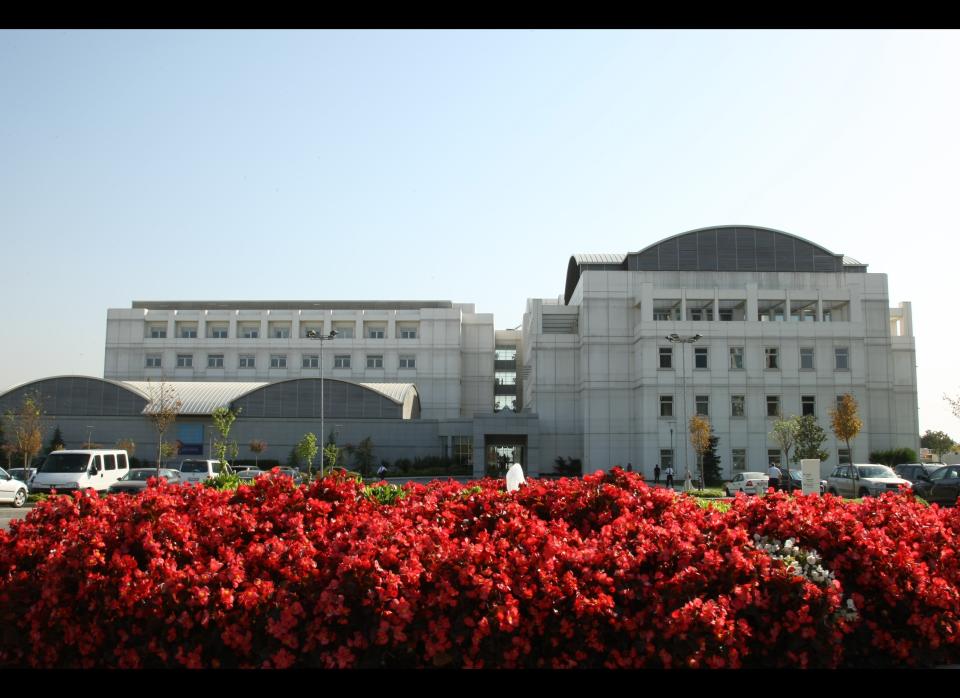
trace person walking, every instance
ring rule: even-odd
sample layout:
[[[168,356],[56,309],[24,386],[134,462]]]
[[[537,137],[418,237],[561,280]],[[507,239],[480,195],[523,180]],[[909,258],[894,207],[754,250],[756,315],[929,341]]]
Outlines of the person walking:
[[[666,480],[666,486],[671,489],[673,488],[673,484],[674,474],[672,465],[668,465],[665,470]]]
[[[627,468],[627,472],[631,472],[633,471],[632,464],[631,462],[628,462]]]
[[[769,486],[775,491],[779,490],[779,485],[782,473],[775,463],[771,462],[768,470]]]
[[[654,469],[654,484],[659,485],[661,470],[659,465],[657,462]]]

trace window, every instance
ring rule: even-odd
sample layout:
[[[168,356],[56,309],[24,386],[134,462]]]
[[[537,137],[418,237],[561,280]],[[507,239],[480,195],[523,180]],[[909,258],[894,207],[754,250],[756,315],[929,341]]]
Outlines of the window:
[[[516,385],[516,372],[510,371],[499,371],[495,373],[495,380],[498,385]]]
[[[337,339],[351,339],[355,338],[355,324],[351,322],[337,322],[333,324],[333,328],[337,333]]]
[[[154,339],[163,338],[167,338],[167,329],[165,324],[161,325],[157,324],[158,325],[149,325],[149,337]]]
[[[177,368],[192,368],[193,364],[192,361],[194,357],[190,354],[177,354]]]
[[[319,355],[302,355],[302,368],[313,369],[319,368]]]
[[[673,348],[671,347],[659,347],[659,368],[664,369],[672,369]]]
[[[696,369],[708,369],[708,357],[709,349],[706,347],[698,347],[694,349],[694,365]]]
[[[417,339],[417,327],[405,327],[401,326],[399,329],[401,339]]]
[[[255,368],[255,355],[240,355],[239,360],[239,368],[244,369],[251,369]]]
[[[208,359],[207,368],[224,368],[224,354],[208,354]]]
[[[731,395],[731,417],[745,417],[745,395]]]
[[[732,449],[731,453],[732,469],[735,471],[745,471],[746,467],[746,449]]]
[[[399,359],[399,368],[404,369],[416,369],[416,360],[414,356],[405,356],[401,355]]]
[[[835,355],[835,370],[849,370],[849,349],[846,347],[838,347],[834,349]]]
[[[366,360],[366,367],[369,369],[383,369],[383,355],[367,355]]]
[[[271,323],[269,330],[269,337],[275,339],[288,339],[290,336],[290,326],[285,324],[277,324]]]
[[[719,312],[719,317],[720,321],[733,321],[733,309],[721,309]]]
[[[660,417],[673,417],[673,396],[660,396]]]
[[[660,449],[660,462],[661,470],[664,471],[669,467],[673,467],[673,449]]]
[[[473,463],[473,441],[472,436],[454,436],[452,440],[453,452],[453,458],[456,464],[461,465],[469,465]]]
[[[779,368],[778,359],[778,348],[772,347],[767,347],[765,350],[765,365],[766,369],[775,370]]]
[[[805,395],[801,397],[801,416],[815,415],[815,396]]]
[[[780,396],[768,395],[766,399],[767,403],[767,417],[778,417],[781,415],[780,408]]]
[[[495,347],[495,361],[516,361],[516,357],[517,351],[515,347],[501,346]]]
[[[299,327],[300,335],[301,338],[307,338],[309,333],[312,332],[319,336],[328,334],[324,330],[322,323],[301,323]]]
[[[850,453],[848,449],[838,449],[838,463],[842,463],[849,464],[852,462],[850,457]]]
[[[781,465],[781,453],[779,449],[768,449],[768,463],[777,465],[779,468]]]
[[[695,397],[696,409],[696,415],[709,416],[709,396],[705,395],[698,395]]]
[[[209,324],[207,326],[208,338],[224,339],[228,338],[229,331],[228,333],[229,325]]]
[[[385,339],[385,328],[380,326],[372,326],[367,328],[367,339]]]
[[[162,364],[161,355],[157,354],[147,354],[146,357],[146,364],[145,364],[147,368],[161,368]]]
[[[185,338],[192,339],[197,338],[197,324],[177,323],[177,338]]]
[[[283,369],[287,368],[287,356],[283,355],[273,354],[270,360],[270,367],[274,369]]]
[[[334,362],[334,368],[351,368],[351,359],[350,355],[336,355]]]
[[[812,370],[815,368],[814,363],[814,347],[802,347],[800,350],[800,370]]]
[[[729,347],[730,357],[730,369],[739,370],[744,369],[744,347]]]
[[[257,324],[247,324],[241,325],[239,329],[240,337],[246,339],[255,339],[259,337],[260,326],[258,322]]]

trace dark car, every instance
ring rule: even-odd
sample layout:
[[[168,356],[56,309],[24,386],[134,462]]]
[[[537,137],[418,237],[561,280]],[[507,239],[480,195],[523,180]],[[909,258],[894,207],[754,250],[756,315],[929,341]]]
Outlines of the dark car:
[[[788,470],[786,476],[781,479],[780,486],[783,491],[790,492],[802,492],[802,472],[798,470]],[[826,480],[820,480],[820,494],[826,493]]]
[[[144,491],[147,487],[148,480],[157,476],[157,468],[141,468],[132,470],[108,488],[110,493],[121,493],[134,494]],[[160,469],[160,479],[172,484],[180,484],[182,480],[180,472],[172,469]]]
[[[960,493],[960,465],[952,465],[939,468],[930,475],[920,474],[914,488],[915,493],[928,502],[935,503],[945,506],[954,506]]]
[[[894,470],[898,476],[911,482],[916,484],[921,473],[929,477],[940,468],[945,467],[944,463],[927,464],[915,463],[910,464],[902,464],[895,466]]]

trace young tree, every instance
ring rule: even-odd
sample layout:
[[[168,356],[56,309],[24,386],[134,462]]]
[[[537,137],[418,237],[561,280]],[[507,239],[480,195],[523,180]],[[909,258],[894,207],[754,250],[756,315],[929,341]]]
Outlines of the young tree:
[[[715,486],[722,485],[723,479],[721,468],[721,460],[716,451],[719,440],[711,428],[709,445],[703,457],[703,470],[706,486]]]
[[[175,422],[183,403],[178,397],[174,388],[162,381],[159,386],[148,385],[148,391],[150,398],[149,411],[147,415],[148,419],[158,434],[158,448],[157,477],[159,473],[164,456],[163,439],[166,432]]]
[[[311,432],[306,434],[295,447],[296,454],[300,460],[306,461],[308,466],[308,476],[312,481],[312,464],[319,451],[316,435]],[[321,478],[323,475],[323,467],[321,463]]]
[[[850,441],[860,433],[863,424],[858,415],[858,404],[851,394],[847,393],[841,396],[836,409],[829,410],[833,432],[839,440],[844,441],[847,446],[847,450],[851,464],[853,461],[853,455]]]
[[[218,407],[212,411],[211,416],[215,427],[220,435],[219,439],[214,440],[213,447],[222,466],[226,469],[227,463],[227,454],[231,452],[231,457],[235,458],[240,449],[235,442],[228,441],[228,436],[233,424],[240,413],[240,409],[235,412],[225,407]]]
[[[373,465],[376,461],[374,454],[374,445],[371,438],[367,437],[361,441],[356,445],[349,445],[346,447],[348,451],[354,458],[354,462],[361,474],[365,476],[372,473]]]
[[[29,468],[32,458],[38,454],[42,447],[42,437],[44,425],[42,402],[38,393],[28,393],[23,396],[20,406],[14,411],[9,411],[6,416],[8,423],[11,428],[13,439],[19,453],[24,457],[24,468]]]
[[[783,455],[782,462],[788,470],[789,469],[790,457],[790,452],[796,444],[798,432],[800,427],[799,423],[799,419],[795,414],[787,418],[780,418],[775,421],[770,435],[773,439],[780,447]]]
[[[942,454],[950,451],[957,445],[944,431],[935,431],[927,430],[921,438],[921,446],[929,449],[937,454],[937,460],[942,462]]]
[[[45,450],[45,454],[64,449],[65,442],[60,429],[59,425],[57,425],[53,434]]]
[[[700,484],[704,483],[703,457],[710,445],[711,431],[711,425],[708,418],[702,415],[695,415],[689,419],[689,426],[690,442],[698,456]]]
[[[251,451],[255,454],[255,463],[258,468],[258,463],[259,455],[265,451],[268,445],[266,441],[254,439],[249,442],[248,446]]]
[[[822,444],[827,440],[827,434],[820,426],[813,415],[806,415],[799,418],[795,444],[794,463],[802,459],[818,459],[825,462],[829,457],[829,453],[822,450]]]

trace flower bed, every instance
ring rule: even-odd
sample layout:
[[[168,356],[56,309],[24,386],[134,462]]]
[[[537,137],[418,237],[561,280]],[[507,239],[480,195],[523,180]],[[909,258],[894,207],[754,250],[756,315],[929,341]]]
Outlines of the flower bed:
[[[75,667],[811,667],[942,664],[960,661],[960,608],[956,510],[921,506],[907,496],[887,495],[850,506],[833,497],[739,496],[726,511],[700,507],[694,499],[645,485],[638,475],[617,470],[580,479],[535,480],[510,495],[496,479],[468,487],[452,481],[405,486],[406,496],[373,496],[354,480],[333,476],[299,489],[283,476],[269,475],[233,492],[161,484],[138,496],[99,498],[89,493],[50,498],[0,536],[0,666]]]

